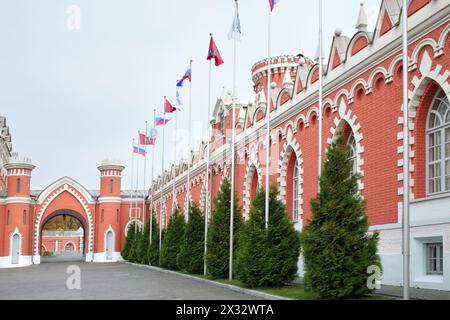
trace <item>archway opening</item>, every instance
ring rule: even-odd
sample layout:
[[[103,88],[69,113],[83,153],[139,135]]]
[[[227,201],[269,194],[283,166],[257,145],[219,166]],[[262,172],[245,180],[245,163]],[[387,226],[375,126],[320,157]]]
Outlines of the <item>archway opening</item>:
[[[88,243],[87,238],[87,223],[80,213],[70,210],[59,210],[49,215],[43,222],[40,232],[41,253],[41,262],[83,261],[85,260],[86,248]]]

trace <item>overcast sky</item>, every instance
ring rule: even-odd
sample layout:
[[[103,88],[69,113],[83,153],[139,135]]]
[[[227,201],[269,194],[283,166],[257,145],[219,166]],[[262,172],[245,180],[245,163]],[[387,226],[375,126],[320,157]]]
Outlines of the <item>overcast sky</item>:
[[[90,189],[99,189],[99,176],[97,168],[103,158],[119,159],[128,168],[124,173],[124,188],[130,188],[131,143],[138,130],[144,130],[146,120],[152,121],[154,107],[161,111],[163,96],[167,95],[174,101],[176,80],[186,71],[189,59],[193,58],[193,145],[198,145],[206,129],[207,113],[208,64],[205,60],[209,42],[209,32],[213,33],[226,64],[213,71],[213,101],[223,91],[232,89],[232,42],[227,39],[234,12],[234,1],[230,0],[70,0],[11,0],[0,2],[0,114],[6,117],[11,130],[14,151],[32,158],[37,167],[33,176],[32,189],[41,189],[63,176],[70,176]],[[317,46],[318,19],[317,0],[280,0],[273,15],[273,55],[296,54],[302,51],[310,58],[314,58]],[[241,101],[248,102],[253,96],[250,68],[255,63],[267,56],[267,0],[240,0],[240,9],[243,41],[238,46],[237,79],[237,92]],[[341,27],[345,36],[354,35],[360,0],[324,0],[324,43],[327,57],[334,30]],[[75,5],[81,9],[81,30],[72,30],[67,27],[67,7]],[[377,17],[381,0],[366,0],[365,4],[372,32]],[[173,160],[173,145],[171,141],[174,123],[166,126],[166,164]],[[188,112],[186,106],[179,116],[178,126],[186,138]],[[155,175],[161,173],[161,138],[156,148]],[[147,186],[150,181],[151,158],[148,157]],[[187,91],[183,100],[188,101]]]

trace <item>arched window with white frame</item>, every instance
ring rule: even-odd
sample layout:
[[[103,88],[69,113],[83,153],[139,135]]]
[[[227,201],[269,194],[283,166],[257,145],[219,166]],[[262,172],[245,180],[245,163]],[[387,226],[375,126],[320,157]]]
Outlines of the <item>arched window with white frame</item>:
[[[427,140],[427,190],[428,194],[433,194],[450,191],[450,106],[449,101],[444,90],[440,89],[435,96],[433,100],[429,111],[426,130]]]
[[[297,158],[295,161],[292,180],[293,182],[293,220],[295,221],[299,221],[299,173],[300,175],[299,167],[299,163]]]
[[[352,170],[353,174],[356,174],[358,171],[357,161],[356,142],[354,135],[353,130],[350,130],[349,135],[347,139],[347,143],[346,143],[350,150],[350,154],[348,159],[351,163],[352,161]]]

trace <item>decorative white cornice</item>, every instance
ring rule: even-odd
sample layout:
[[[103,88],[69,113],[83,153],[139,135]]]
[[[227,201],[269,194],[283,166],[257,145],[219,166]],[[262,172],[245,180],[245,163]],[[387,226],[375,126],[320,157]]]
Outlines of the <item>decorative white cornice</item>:
[[[122,202],[122,198],[120,197],[100,197],[98,198],[98,202],[99,204],[106,203],[120,203]]]
[[[32,199],[29,197],[6,197],[8,198],[4,199],[4,203],[9,204],[30,204],[32,203]]]

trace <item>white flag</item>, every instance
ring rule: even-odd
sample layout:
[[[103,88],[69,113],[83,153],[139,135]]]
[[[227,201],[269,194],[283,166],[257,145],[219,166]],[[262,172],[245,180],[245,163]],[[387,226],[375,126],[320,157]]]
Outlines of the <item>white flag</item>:
[[[239,12],[237,3],[236,2],[236,7],[235,14],[232,26],[230,31],[228,35],[229,40],[234,39],[238,41],[241,41],[241,25],[239,16]]]

